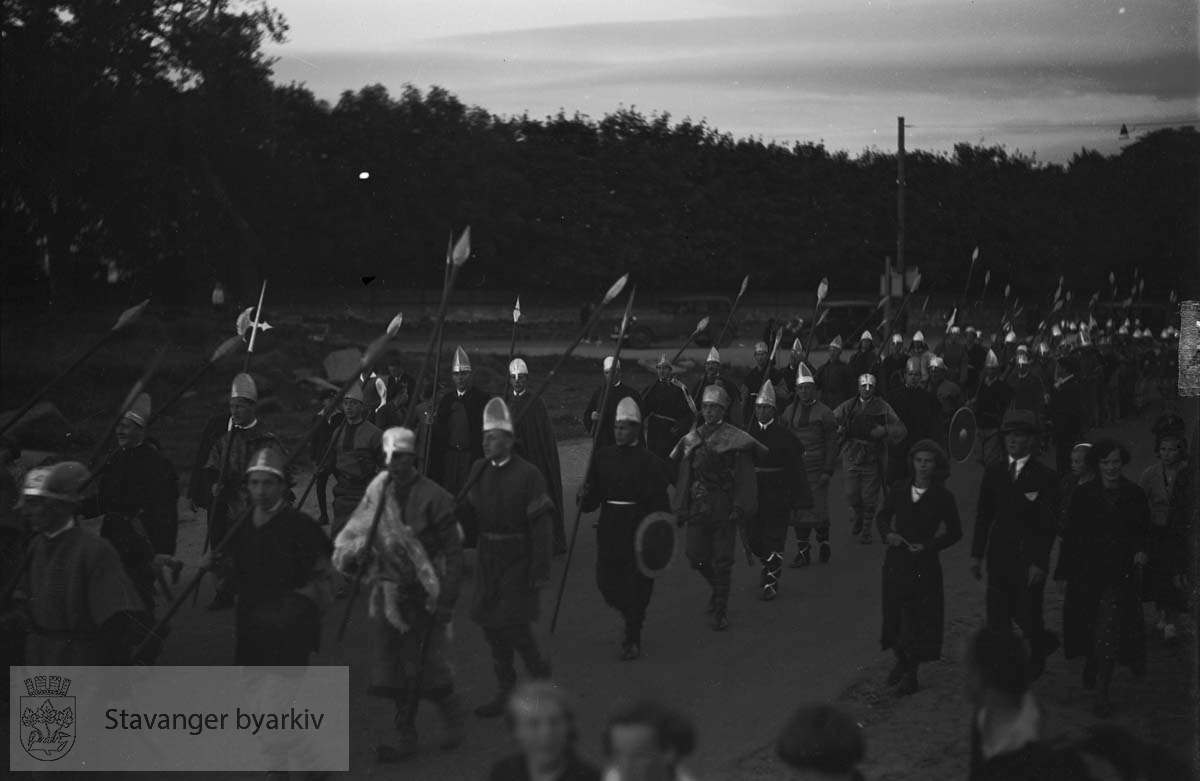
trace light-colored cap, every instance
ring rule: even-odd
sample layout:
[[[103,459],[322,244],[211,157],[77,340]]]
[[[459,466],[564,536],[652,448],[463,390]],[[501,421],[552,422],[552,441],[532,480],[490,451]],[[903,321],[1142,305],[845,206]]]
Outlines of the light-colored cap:
[[[1039,355],[1044,356],[1049,355],[1051,351],[1048,343],[1044,341],[1039,341],[1037,345],[1037,351]]]
[[[935,355],[930,358],[929,365],[930,370],[945,370],[946,366],[944,360],[939,356]]]
[[[985,368],[999,368],[1000,362],[997,355],[993,350],[989,349],[985,359]]]
[[[1014,331],[1009,331],[1006,335],[1004,341],[1005,344],[1010,344],[1015,343],[1017,339]]]
[[[777,400],[775,390],[770,380],[764,382],[760,389],[755,402],[756,406],[766,406],[777,407]]]
[[[1017,346],[1016,351],[1018,355],[1029,352],[1029,348],[1026,344],[1022,343]]]
[[[860,337],[860,341],[869,341],[873,343],[876,340],[869,330],[865,330]]]
[[[508,369],[509,375],[513,377],[523,374],[528,375],[529,371],[527,364],[522,358],[515,358],[510,363]]]
[[[617,405],[614,417],[614,422],[623,422],[621,421],[634,422],[640,424],[642,421],[641,412],[636,402],[631,397],[625,397],[620,400]]]
[[[672,365],[665,353],[661,353],[659,358],[655,366],[657,368],[664,367],[671,367]]]
[[[230,398],[233,399],[240,398],[249,400],[256,403],[258,399],[258,393],[256,384],[250,374],[242,373],[235,376],[232,383]]]
[[[728,410],[730,403],[730,397],[723,387],[713,384],[705,387],[702,393],[701,403],[706,404],[711,403],[719,405]]]
[[[1031,363],[1031,359],[1026,352],[1018,352],[1016,359],[1016,363],[1019,365],[1027,365]]]
[[[151,416],[151,398],[149,394],[145,393],[141,393],[135,399],[131,407],[124,413],[123,418],[128,419],[140,426],[145,427]]]
[[[81,501],[81,491],[90,478],[90,472],[81,462],[61,462],[52,466],[31,469],[25,477],[21,494],[29,496],[38,496],[61,501],[74,503]]]
[[[840,335],[836,335],[830,343],[829,346],[830,349],[843,349],[843,343]]]
[[[451,367],[451,372],[472,372],[472,367],[468,355],[462,347],[458,346],[456,349],[453,361]]]
[[[863,373],[858,378],[858,387],[874,387],[877,383],[875,375],[871,373]]]
[[[977,329],[973,326],[967,326],[965,330],[966,334],[976,334],[978,333]]]
[[[763,353],[764,354],[769,354],[770,349],[766,343],[760,341],[755,344],[754,350],[755,354]]]
[[[903,344],[903,336],[899,333],[893,333],[891,339],[892,342],[898,344]]]
[[[410,429],[402,427],[392,427],[382,433],[382,448],[386,461],[390,463],[394,454],[416,454],[416,437],[414,432]]]
[[[1063,333],[1059,325],[1056,324],[1051,327],[1051,335],[1056,338],[1062,337]]]
[[[1129,334],[1129,328],[1124,325],[1122,325],[1117,332],[1119,335],[1123,335],[1128,336]]]
[[[711,347],[706,359],[706,363],[721,363],[721,359],[720,354],[715,346]]]
[[[798,368],[797,377],[797,385],[806,384],[815,384],[815,379],[812,373],[806,364],[800,363]]]
[[[277,476],[281,479],[285,478],[285,463],[282,453],[274,448],[263,448],[255,453],[246,470],[246,475],[255,472],[266,472]]]
[[[951,334],[958,334],[962,332],[959,326],[955,325],[950,327],[949,332]]]
[[[922,331],[918,330],[913,336],[912,341],[914,343],[925,343],[925,339],[924,335]]]
[[[620,362],[613,356],[606,356],[603,361],[603,372],[610,372],[615,367],[619,371],[621,367]]]
[[[923,372],[923,367],[922,358],[913,355],[906,360],[905,369],[906,372]]]
[[[502,398],[494,397],[487,403],[483,411],[482,432],[497,430],[513,433],[514,429],[510,411]]]

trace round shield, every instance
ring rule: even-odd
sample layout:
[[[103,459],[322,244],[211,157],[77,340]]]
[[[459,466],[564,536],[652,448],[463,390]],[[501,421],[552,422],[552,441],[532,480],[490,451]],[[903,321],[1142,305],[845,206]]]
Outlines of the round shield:
[[[639,571],[647,577],[656,577],[670,567],[675,557],[676,545],[676,520],[674,515],[666,512],[659,511],[648,514],[639,524],[635,538],[635,557]]]
[[[969,407],[962,407],[954,415],[951,420],[948,433],[948,449],[951,457],[958,463],[965,463],[969,458],[974,448],[977,434],[977,427],[975,415]]]

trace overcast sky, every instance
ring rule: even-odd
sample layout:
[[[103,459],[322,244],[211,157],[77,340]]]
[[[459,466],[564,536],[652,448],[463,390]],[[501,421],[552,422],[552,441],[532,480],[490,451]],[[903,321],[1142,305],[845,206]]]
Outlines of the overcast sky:
[[[856,154],[868,147],[895,150],[897,116],[906,116],[908,148],[947,149],[957,141],[1004,145],[1048,161],[1065,161],[1082,147],[1116,152],[1121,123],[1134,135],[1172,122],[1196,124],[1200,91],[1196,0],[875,0],[453,0],[275,0],[290,23],[289,43],[273,49],[277,81],[305,83],[320,97],[334,102],[342,91],[380,82],[396,95],[407,82],[423,90],[439,84],[465,102],[497,114],[542,117],[562,109],[598,118],[622,105],[699,120],[738,136],[753,135],[780,142],[815,141]]]

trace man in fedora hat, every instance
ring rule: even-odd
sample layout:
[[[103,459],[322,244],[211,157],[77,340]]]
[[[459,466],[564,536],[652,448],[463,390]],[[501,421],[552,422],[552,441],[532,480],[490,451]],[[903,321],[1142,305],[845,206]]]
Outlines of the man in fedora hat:
[[[971,572],[977,580],[983,578],[983,567],[986,560],[987,580],[986,610],[988,625],[999,631],[1009,631],[1015,622],[1030,648],[1032,678],[1038,677],[1044,669],[1045,657],[1049,651],[1043,618],[1043,596],[1050,554],[1057,528],[1059,486],[1056,474],[1032,456],[1034,442],[1040,431],[1038,420],[1031,410],[1014,409],[1005,414],[1001,427],[1006,455],[1003,461],[987,466],[979,491],[972,549]]]

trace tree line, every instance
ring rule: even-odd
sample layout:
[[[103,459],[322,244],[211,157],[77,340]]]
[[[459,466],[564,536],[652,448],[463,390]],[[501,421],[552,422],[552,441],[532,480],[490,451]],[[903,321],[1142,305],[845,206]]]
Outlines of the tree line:
[[[93,301],[98,287],[125,286],[134,294],[181,302],[206,300],[215,280],[247,298],[265,276],[276,291],[348,288],[370,275],[383,290],[439,287],[447,236],[471,224],[475,254],[462,275],[464,287],[597,292],[624,271],[634,271],[645,293],[729,290],[749,271],[758,289],[813,291],[824,276],[835,290],[875,295],[883,258],[896,252],[896,156],[873,148],[855,156],[814,143],[785,145],[732,136],[704,123],[622,107],[598,119],[576,115],[502,117],[463,103],[444,88],[363,86],[329,105],[300,84],[275,85],[264,44],[286,40],[286,20],[272,8],[226,0],[3,1],[3,105],[1,209],[6,291],[46,291],[58,302]],[[973,297],[990,269],[993,296],[1011,283],[1013,295],[1036,299],[1054,287],[1061,272],[1076,296],[1110,295],[1107,278],[1112,270],[1124,297],[1136,266],[1147,281],[1146,297],[1165,298],[1195,265],[1200,227],[1200,134],[1190,127],[1145,134],[1110,157],[1083,148],[1064,165],[1046,164],[998,146],[956,145],[952,152],[910,151],[906,157],[906,259],[922,269],[924,291],[960,294],[975,246],[980,248]]]

